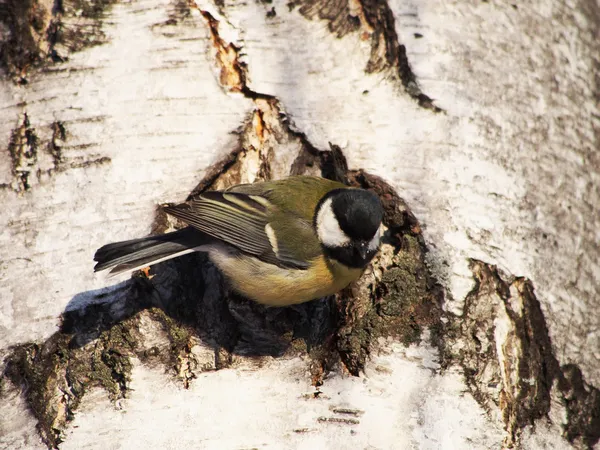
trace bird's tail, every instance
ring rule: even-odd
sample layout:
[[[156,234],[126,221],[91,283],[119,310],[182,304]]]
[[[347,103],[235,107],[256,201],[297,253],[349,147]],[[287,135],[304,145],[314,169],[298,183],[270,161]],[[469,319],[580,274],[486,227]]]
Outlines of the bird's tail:
[[[107,269],[111,269],[109,273],[113,275],[125,272],[129,272],[195,251],[197,247],[207,244],[210,238],[202,233],[191,228],[187,228],[170,233],[108,244],[98,249],[93,257],[97,263],[94,268],[95,272]]]

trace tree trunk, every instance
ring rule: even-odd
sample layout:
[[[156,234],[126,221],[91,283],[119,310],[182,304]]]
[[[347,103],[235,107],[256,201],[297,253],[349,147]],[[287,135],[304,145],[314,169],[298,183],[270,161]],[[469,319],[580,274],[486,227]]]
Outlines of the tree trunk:
[[[410,448],[598,448],[600,436],[600,232],[600,5],[594,0],[509,5],[493,1],[456,2],[372,0],[222,1],[196,0],[0,0],[0,196],[4,211],[0,215],[0,411],[0,448]],[[114,280],[93,273],[93,252],[103,244],[178,227],[157,206],[209,189],[302,173],[318,174],[376,191],[384,202],[388,232],[380,255],[359,282],[337,295],[293,308],[265,309],[233,294],[205,256],[191,255],[157,266],[153,272]]]

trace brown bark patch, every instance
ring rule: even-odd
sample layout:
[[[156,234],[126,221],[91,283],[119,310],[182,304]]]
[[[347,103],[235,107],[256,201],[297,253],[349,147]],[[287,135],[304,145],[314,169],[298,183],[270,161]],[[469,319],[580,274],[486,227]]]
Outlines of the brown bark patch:
[[[106,37],[102,30],[102,23],[106,8],[117,0],[10,0],[0,5],[0,20],[9,33],[0,45],[0,64],[14,81],[20,84],[27,84],[31,70],[42,66],[67,60],[70,53],[81,50],[84,48],[106,42]]]
[[[38,430],[45,444],[50,448],[57,448],[64,439],[63,432],[67,422],[71,420],[85,392],[94,387],[102,387],[113,401],[125,397],[130,377],[132,364],[130,359],[136,347],[135,324],[137,319],[133,318],[119,323],[100,335],[98,339],[81,348],[71,348],[71,335],[59,332],[41,344],[26,344],[15,347],[7,361],[5,375],[15,385],[23,387],[28,405],[38,421]]]
[[[246,85],[245,79],[246,79],[245,69],[242,63],[239,62],[238,55],[239,50],[231,43],[226,42],[220,37],[218,28],[220,23],[208,12],[201,10],[201,13],[207,22],[209,28],[217,62],[220,68],[220,75],[219,80],[221,85],[227,89],[236,92],[241,92]]]
[[[38,160],[39,140],[35,128],[31,127],[29,119],[25,112],[22,122],[15,128],[11,134],[8,150],[11,159],[12,173],[14,181],[12,186],[15,191],[21,191],[30,190],[32,181],[31,179],[35,174]]]
[[[518,446],[523,427],[534,426],[537,420],[549,416],[554,391],[567,411],[567,422],[563,425],[565,438],[583,448],[591,448],[600,438],[600,390],[587,384],[576,366],[568,365],[561,367],[554,354],[546,322],[531,281],[521,277],[509,277],[494,266],[478,261],[472,261],[471,267],[475,278],[475,286],[465,300],[464,311],[462,317],[454,317],[449,314],[450,321],[445,330],[446,337],[444,353],[446,364],[457,363],[463,368],[468,386],[476,400],[492,415],[499,414],[507,432],[504,445],[509,448]]]
[[[7,151],[10,157],[12,179],[10,183],[0,184],[0,189],[10,189],[16,192],[28,191],[60,172],[70,169],[84,168],[95,165],[101,165],[111,162],[110,158],[92,154],[87,157],[67,155],[63,150],[64,143],[68,140],[68,132],[64,124],[57,120],[48,126],[37,128],[32,125],[28,114],[24,112],[18,124],[12,132]]]
[[[442,290],[430,274],[425,262],[426,248],[416,219],[402,199],[381,179],[362,171],[348,172],[348,178],[351,185],[372,190],[379,195],[385,208],[384,223],[388,229],[381,252],[373,264],[356,283],[337,296],[338,324],[336,349],[339,353],[342,361],[351,374],[358,375],[363,368],[369,356],[376,348],[377,337],[394,337],[406,345],[419,342],[423,331],[430,328],[437,336],[442,314],[441,305],[443,298]]]

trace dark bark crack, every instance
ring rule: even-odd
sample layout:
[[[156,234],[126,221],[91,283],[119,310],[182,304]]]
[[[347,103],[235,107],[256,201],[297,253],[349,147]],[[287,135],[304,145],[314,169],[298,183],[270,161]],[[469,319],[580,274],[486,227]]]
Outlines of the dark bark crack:
[[[27,113],[23,113],[23,117],[19,124],[12,132],[8,147],[8,154],[10,158],[12,182],[0,185],[0,189],[10,189],[16,192],[28,191],[58,173],[68,170],[106,164],[110,162],[110,158],[92,154],[86,157],[78,156],[71,156],[65,151],[64,146],[69,137],[65,124],[59,121],[52,122],[48,128],[37,129],[31,125],[30,118]],[[39,135],[47,135],[48,131],[51,135],[46,143]]]
[[[11,133],[11,137],[9,142],[8,151],[11,161],[13,180],[13,189],[18,192],[31,189],[31,181],[30,177],[35,174],[38,159],[39,139],[35,129],[31,127],[28,115],[24,113],[22,123]]]
[[[463,368],[467,384],[476,400],[489,412],[499,409],[507,431],[506,447],[518,446],[523,428],[527,426],[535,426],[536,421],[549,415],[554,394],[558,397],[567,414],[567,422],[563,425],[564,437],[581,448],[590,448],[600,439],[600,391],[585,382],[579,368],[574,365],[561,366],[554,354],[545,318],[531,282],[523,277],[509,277],[502,273],[494,266],[478,261],[472,261],[471,267],[475,278],[475,286],[465,300],[464,311],[460,318],[449,315],[450,321],[445,331],[446,337],[444,355],[446,364],[457,363]]]
[[[69,54],[88,47],[105,43],[106,37],[102,30],[103,15],[107,7],[116,2],[116,0],[54,0],[52,7],[48,9],[45,3],[38,0],[10,0],[0,5],[0,22],[8,31],[8,37],[0,45],[0,65],[17,84],[27,84],[32,70],[68,60]]]
[[[440,113],[443,110],[434,104],[434,100],[422,92],[408,59],[405,45],[401,44],[395,28],[395,18],[389,6],[385,0],[293,0],[288,3],[290,10],[299,6],[299,12],[308,19],[318,19],[327,21],[329,30],[339,38],[351,33],[360,32],[362,40],[371,39],[371,55],[365,70],[368,74],[390,70],[394,76],[399,79],[404,89],[421,107]]]

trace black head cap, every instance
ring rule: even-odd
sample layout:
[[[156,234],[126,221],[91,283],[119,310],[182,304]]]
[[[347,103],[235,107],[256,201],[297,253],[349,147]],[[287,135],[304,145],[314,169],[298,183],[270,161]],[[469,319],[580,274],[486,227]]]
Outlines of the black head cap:
[[[373,192],[361,189],[342,189],[332,193],[332,209],[343,232],[352,239],[361,240],[370,240],[375,234],[380,227],[383,216],[383,209],[380,200]]]

